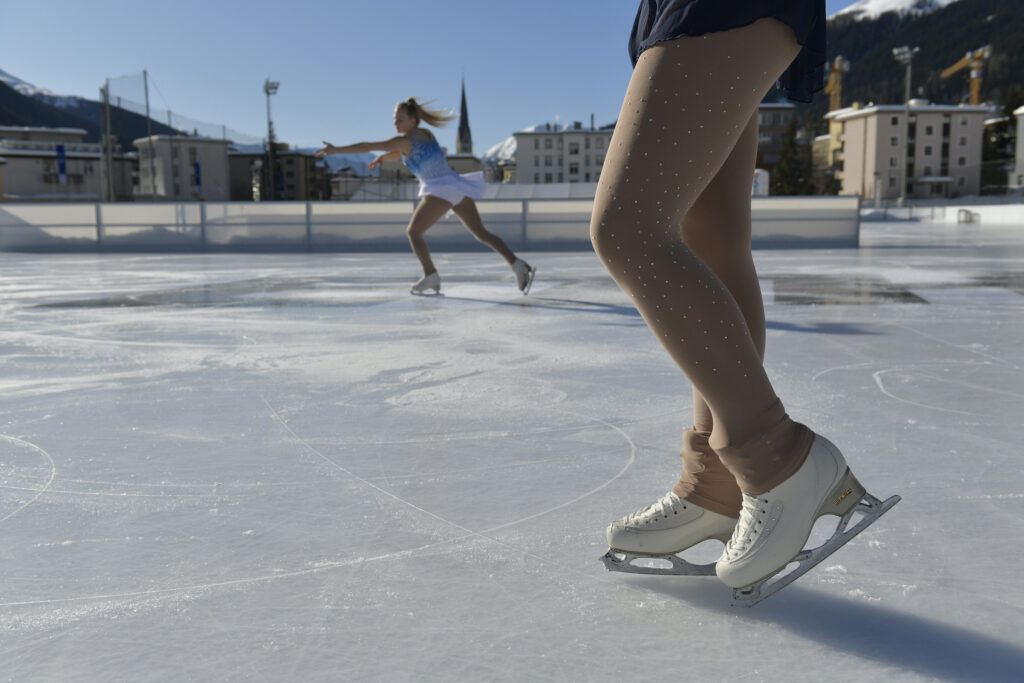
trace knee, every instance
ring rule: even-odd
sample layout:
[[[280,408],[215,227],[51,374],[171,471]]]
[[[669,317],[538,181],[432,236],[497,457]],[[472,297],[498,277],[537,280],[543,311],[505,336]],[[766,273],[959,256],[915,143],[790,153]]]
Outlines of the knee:
[[[622,213],[607,203],[596,199],[590,225],[590,237],[593,248],[600,258],[607,263],[614,262],[621,254],[627,240],[627,229],[622,217]]]

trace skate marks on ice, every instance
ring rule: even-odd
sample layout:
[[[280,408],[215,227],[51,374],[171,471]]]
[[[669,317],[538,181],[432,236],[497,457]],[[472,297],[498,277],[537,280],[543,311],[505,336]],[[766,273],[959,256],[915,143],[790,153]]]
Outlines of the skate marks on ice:
[[[13,517],[30,505],[51,488],[56,475],[56,467],[51,455],[35,444],[12,436],[0,434],[0,439],[14,448],[2,447],[4,453],[0,460],[0,516],[0,524]],[[22,500],[25,494],[35,494],[26,500]],[[14,500],[10,502],[6,501],[9,495]],[[33,455],[25,456],[25,451],[29,451]],[[46,461],[40,464],[40,456]]]
[[[636,461],[637,447],[629,435],[619,427],[599,418],[592,418],[568,411],[563,411],[573,416],[608,427],[624,438],[630,446],[630,454],[628,460],[614,476],[597,486],[565,502],[527,516],[477,531],[437,514],[375,484],[343,466],[323,453],[294,431],[265,397],[260,396],[277,423],[300,444],[328,465],[364,486],[380,494],[463,533],[463,535],[417,548],[414,552],[443,545],[458,543],[473,537],[480,538],[557,568],[585,576],[592,576],[574,567],[568,567],[520,548],[494,537],[490,534],[542,517],[571,506],[601,491],[623,476]]]
[[[143,590],[24,600],[0,603],[0,608],[59,607],[62,615],[72,616],[77,609],[68,605],[87,603],[109,603],[85,610],[90,615],[107,611],[116,612],[122,606],[137,611],[146,607],[139,601],[150,601],[153,608],[170,599],[192,599],[210,591],[244,587],[283,580],[289,580],[340,569],[362,566],[370,563],[396,560],[411,557],[423,552],[445,546],[456,545],[472,538],[479,538],[498,545],[519,555],[572,574],[592,579],[595,575],[571,566],[562,565],[548,557],[538,555],[496,538],[492,534],[553,513],[577,504],[581,501],[600,492],[623,476],[636,461],[637,447],[630,436],[618,426],[598,418],[592,418],[570,411],[561,411],[588,422],[606,427],[621,436],[629,446],[629,456],[620,469],[608,480],[568,500],[543,510],[480,530],[474,530],[413,503],[359,476],[323,453],[294,431],[265,397],[260,396],[275,422],[299,444],[330,466],[375,492],[455,529],[462,533],[450,538],[392,552],[332,561],[317,561],[314,566],[290,570],[278,569],[275,573]],[[6,517],[12,516],[33,501],[28,501]],[[55,467],[46,486],[51,485]],[[36,498],[44,492],[45,488],[37,491]],[[16,439],[21,444],[31,445]]]

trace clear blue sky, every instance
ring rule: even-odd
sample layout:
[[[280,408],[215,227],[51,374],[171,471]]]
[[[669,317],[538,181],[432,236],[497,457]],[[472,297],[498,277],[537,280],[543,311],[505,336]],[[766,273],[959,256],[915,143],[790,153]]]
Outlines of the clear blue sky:
[[[279,93],[272,98],[272,112],[278,139],[308,147],[326,139],[336,144],[388,137],[393,132],[389,121],[395,102],[412,95],[457,109],[461,76],[465,75],[474,150],[479,155],[521,128],[546,121],[589,121],[592,113],[599,125],[615,121],[631,70],[625,46],[637,6],[637,0],[601,0],[554,2],[549,0],[413,2],[409,0],[245,0],[180,0],[175,2],[51,0],[47,2],[5,1],[0,36],[0,70],[59,94],[72,94],[96,99],[104,79],[149,70],[160,93],[150,92],[154,105],[260,137],[266,134],[266,108],[262,85],[266,76],[281,83]],[[441,143],[454,150],[454,124],[438,132]],[[850,4],[854,0],[827,0],[828,15]]]

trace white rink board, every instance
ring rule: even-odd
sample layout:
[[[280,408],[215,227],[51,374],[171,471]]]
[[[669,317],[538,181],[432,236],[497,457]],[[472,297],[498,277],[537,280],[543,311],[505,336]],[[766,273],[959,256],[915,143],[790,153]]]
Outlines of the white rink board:
[[[416,204],[412,201],[361,201],[353,202],[240,202],[97,204],[0,204],[0,251],[131,251],[135,252],[188,251],[387,251],[408,249],[406,228]],[[753,241],[755,248],[811,248],[856,247],[859,242],[859,199],[855,197],[753,198]],[[516,250],[590,250],[589,228],[593,199],[522,199],[481,199],[477,203],[486,227]],[[454,216],[445,217],[427,233],[428,243],[437,250],[478,250],[483,249]]]

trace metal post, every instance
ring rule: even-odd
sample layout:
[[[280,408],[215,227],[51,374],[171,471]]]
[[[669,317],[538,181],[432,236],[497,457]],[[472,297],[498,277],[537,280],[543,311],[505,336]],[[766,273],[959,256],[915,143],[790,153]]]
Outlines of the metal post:
[[[150,114],[150,109],[148,93],[148,73],[146,69],[143,71],[144,79],[144,86],[146,110],[146,118],[147,136],[150,144],[149,149],[151,189],[151,200],[155,200],[156,194],[155,167],[155,142],[152,138],[152,130]]]
[[[107,201],[113,201],[112,159],[112,149],[109,92],[109,79],[105,79],[105,84],[102,90],[103,94],[105,129],[105,138],[104,153],[105,159],[106,181],[104,189],[104,199]]]
[[[95,214],[97,251],[102,251],[103,235],[102,206],[98,201],[95,205]]]
[[[206,206],[204,202],[199,202],[200,214],[200,245],[201,251],[205,252],[207,251],[206,216]]]
[[[312,251],[312,203],[308,200],[306,201],[305,222],[305,226],[306,230],[305,234],[306,246],[306,251]]]
[[[528,200],[521,200],[521,240],[520,242],[522,250],[526,248],[527,235],[528,209]]]

